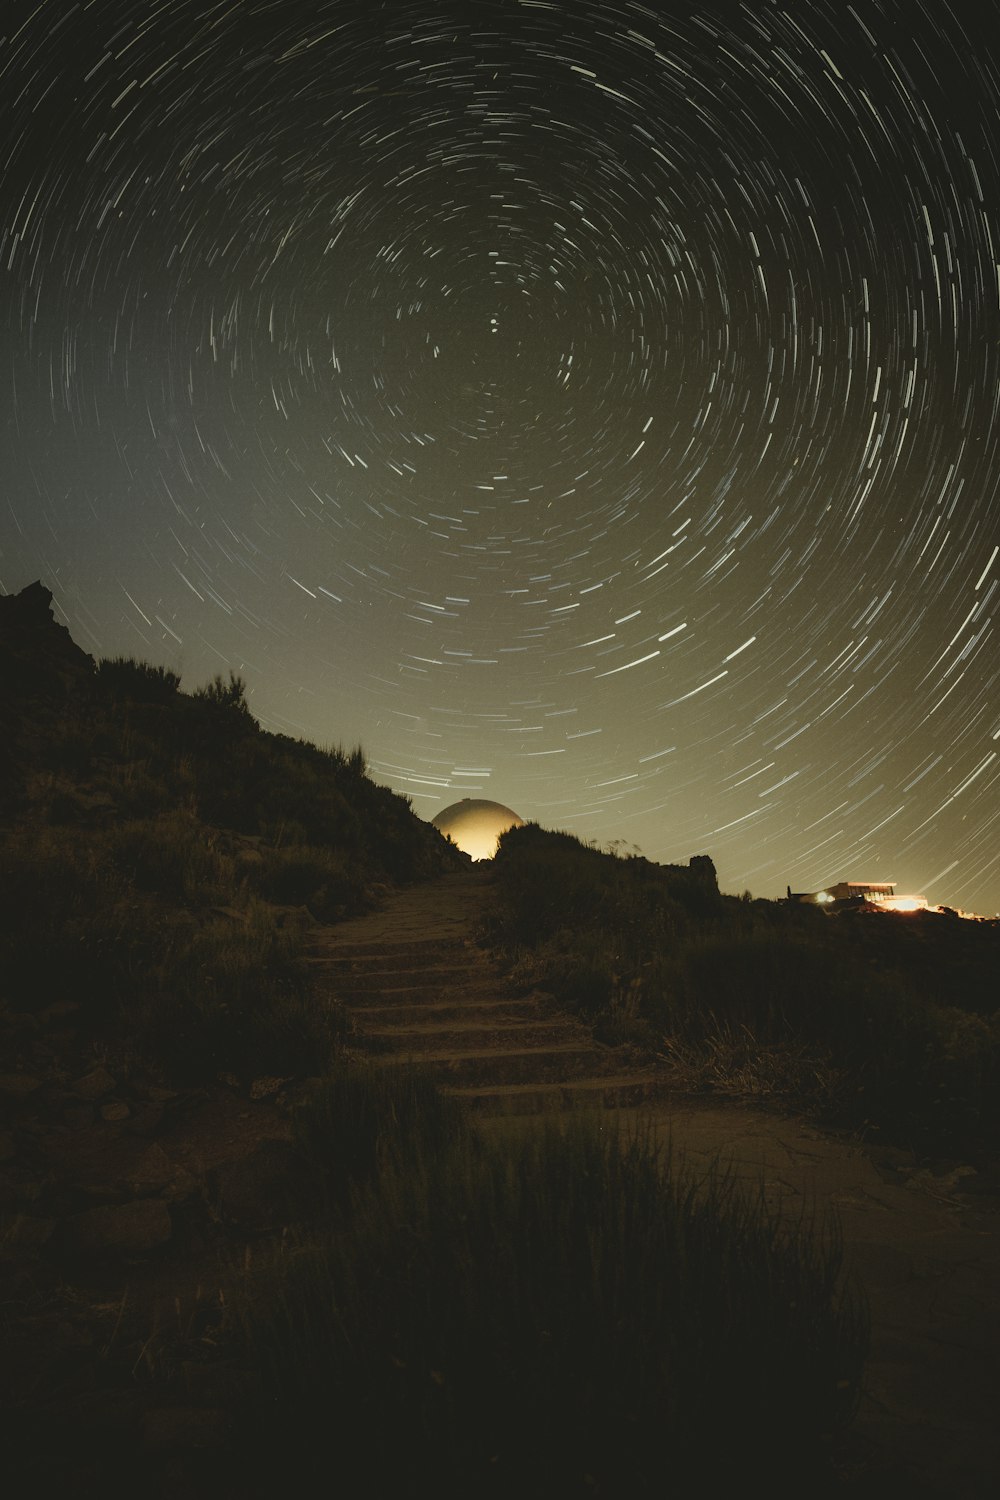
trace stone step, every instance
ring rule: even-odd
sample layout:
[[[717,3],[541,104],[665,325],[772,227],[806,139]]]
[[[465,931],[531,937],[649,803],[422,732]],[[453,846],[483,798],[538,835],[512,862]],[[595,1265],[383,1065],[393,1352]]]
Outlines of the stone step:
[[[610,1109],[635,1107],[660,1098],[668,1091],[663,1074],[651,1072],[578,1078],[564,1081],[511,1083],[490,1085],[444,1085],[442,1092],[461,1101],[470,1109],[485,1115],[529,1115],[546,1112],[601,1108]]]
[[[369,990],[345,984],[334,984],[331,989],[336,998],[353,1009],[365,1011],[381,1003],[419,1004],[423,1001],[433,1003],[443,998],[455,1000],[467,992],[465,987],[453,987],[436,984],[420,984],[392,986]]]
[[[376,992],[384,988],[405,989],[416,987],[426,988],[432,984],[442,988],[459,987],[471,981],[489,983],[496,989],[496,979],[481,967],[472,965],[441,967],[396,968],[365,972],[349,968],[335,968],[324,964],[324,971],[332,983],[341,989],[346,988],[359,992]]]
[[[439,963],[405,962],[397,955],[384,953],[363,957],[331,955],[320,952],[314,952],[305,958],[306,963],[320,965],[336,973],[350,973],[365,978],[382,974],[415,973],[464,973],[472,968],[488,972],[490,967],[480,959],[455,955]]]
[[[327,963],[396,964],[412,961],[414,965],[426,965],[436,958],[443,964],[458,961],[471,951],[465,943],[457,940],[428,939],[356,944],[340,941],[314,942],[310,945],[312,961]]]
[[[490,1022],[479,1020],[436,1022],[391,1026],[366,1027],[367,1035],[378,1038],[409,1054],[420,1052],[440,1052],[451,1049],[469,1054],[474,1049],[492,1052],[550,1047],[563,1044],[592,1049],[590,1041],[573,1022],[565,1019],[510,1020],[498,1023],[495,1019]]]
[[[571,1081],[575,1077],[583,1077],[608,1067],[608,1058],[590,1043],[570,1042],[560,1044],[495,1051],[457,1047],[422,1050],[397,1048],[376,1061],[388,1063],[404,1060],[433,1074],[442,1086],[488,1087],[505,1084]]]
[[[462,999],[428,1000],[414,1003],[396,1002],[348,1007],[363,1016],[366,1029],[370,1024],[403,1026],[420,1021],[443,1022],[481,1017],[485,1021],[548,1019],[540,1014],[533,1000]]]

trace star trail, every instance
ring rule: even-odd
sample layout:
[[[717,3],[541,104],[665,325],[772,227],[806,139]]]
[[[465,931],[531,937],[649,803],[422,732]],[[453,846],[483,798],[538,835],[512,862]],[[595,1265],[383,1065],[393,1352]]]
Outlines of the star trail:
[[[4,303],[4,440],[0,463],[0,590],[43,579],[76,641],[94,655],[134,654],[179,670],[188,691],[229,666],[247,678],[252,711],[265,727],[325,744],[362,742],[376,778],[409,795],[424,818],[464,795],[499,800],[524,817],[669,861],[710,853],[724,889],[772,896],[841,879],[896,880],[897,888],[991,914],[1000,908],[1000,701],[995,620],[1000,582],[1000,183],[995,11],[928,0],[636,4],[557,0],[391,3],[7,0],[0,23],[0,273]]]

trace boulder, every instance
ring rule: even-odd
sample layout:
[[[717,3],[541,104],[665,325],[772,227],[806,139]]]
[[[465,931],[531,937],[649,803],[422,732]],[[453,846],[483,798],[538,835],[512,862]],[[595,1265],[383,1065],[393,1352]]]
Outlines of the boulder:
[[[49,1243],[55,1227],[55,1220],[22,1214],[0,1216],[0,1259],[17,1259],[36,1256]]]
[[[145,1152],[131,1172],[126,1177],[126,1186],[138,1197],[147,1196],[161,1192],[175,1177],[177,1170],[161,1146],[153,1144]]]
[[[281,1139],[264,1139],[247,1155],[223,1164],[215,1173],[214,1187],[223,1218],[245,1229],[264,1230],[279,1226],[300,1215],[313,1185],[310,1171],[292,1145]]]
[[[63,1244],[67,1250],[87,1256],[115,1255],[128,1256],[144,1254],[165,1244],[172,1235],[172,1222],[169,1209],[165,1203],[155,1198],[143,1198],[122,1204],[97,1207],[75,1215],[63,1222]]]
[[[6,1073],[0,1075],[0,1099],[13,1103],[20,1102],[26,1099],[41,1087],[41,1080],[29,1074],[23,1073]]]
[[[108,1071],[101,1065],[71,1083],[71,1087],[74,1094],[79,1098],[91,1101],[95,1101],[113,1092],[116,1086],[116,1081]]]
[[[158,1144],[150,1146],[137,1163],[123,1180],[123,1185],[138,1198],[159,1195],[165,1202],[176,1204],[185,1202],[198,1192],[198,1181],[189,1171],[173,1162]]]
[[[177,1099],[178,1095],[176,1091],[159,1085],[150,1085],[146,1090],[146,1095],[149,1101],[165,1105]]]
[[[199,1180],[184,1168],[179,1168],[162,1191],[161,1196],[167,1202],[173,1204],[181,1204],[198,1195],[200,1191]]]
[[[95,1113],[93,1105],[83,1103],[66,1108],[63,1112],[63,1120],[66,1126],[72,1130],[86,1129],[94,1123]]]
[[[254,1101],[275,1096],[283,1089],[285,1085],[293,1081],[292,1076],[262,1076],[252,1081],[250,1088],[250,1098]]]
[[[164,1112],[164,1105],[153,1102],[146,1102],[133,1109],[128,1128],[131,1133],[138,1135],[153,1135],[162,1123]]]
[[[117,1123],[128,1119],[131,1113],[129,1105],[122,1100],[112,1100],[100,1105],[100,1113],[103,1120],[108,1123]]]

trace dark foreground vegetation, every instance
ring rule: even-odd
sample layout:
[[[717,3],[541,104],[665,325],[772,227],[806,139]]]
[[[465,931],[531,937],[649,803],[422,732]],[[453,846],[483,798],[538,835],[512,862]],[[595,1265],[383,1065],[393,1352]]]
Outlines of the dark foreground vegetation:
[[[657,1493],[724,1495],[737,1479],[777,1494],[823,1493],[832,1445],[857,1403],[866,1336],[863,1308],[843,1274],[833,1225],[790,1222],[720,1177],[695,1182],[640,1135],[620,1141],[592,1129],[480,1135],[426,1078],[360,1058],[337,1000],[314,986],[304,957],[308,927],[367,910],[387,887],[462,868],[463,858],[392,793],[368,780],[360,751],[322,750],[261,731],[249,713],[242,681],[222,678],[187,696],[172,673],[132,661],[92,663],[53,622],[44,589],[0,601],[0,668],[6,688],[0,814],[0,1282],[4,1475],[13,1492],[215,1497],[327,1492],[371,1496],[627,1496]],[[709,920],[718,898],[703,866],[689,919]],[[574,992],[600,1018],[589,980]]]
[[[266,1426],[246,1435],[246,1452],[256,1472],[302,1483],[309,1494],[335,1471],[347,1494],[512,1497],[723,1495],[738,1487],[766,1484],[771,1495],[824,1494],[833,1440],[854,1413],[868,1340],[863,1305],[842,1274],[839,1244],[831,1226],[784,1220],[759,1197],[718,1176],[697,1180],[662,1156],[643,1133],[619,1138],[598,1120],[483,1138],[447,1109],[425,1080],[358,1069],[327,1079],[296,1115],[296,1136],[324,1178],[326,1222],[296,1232],[248,1266],[238,1323],[260,1373]],[[287,1436],[272,1472],[267,1468],[275,1429]]]
[[[668,1061],[680,1087],[741,1093],[813,1110],[826,1120],[925,1152],[960,1152],[975,1159],[995,1153],[1000,1142],[1000,925],[929,913],[827,916],[817,907],[720,895],[710,862],[693,860],[690,867],[663,867],[639,858],[621,858],[529,824],[504,834],[496,862],[499,897],[491,939],[505,953],[518,977],[539,985],[586,1019],[609,1045],[631,1044]]]

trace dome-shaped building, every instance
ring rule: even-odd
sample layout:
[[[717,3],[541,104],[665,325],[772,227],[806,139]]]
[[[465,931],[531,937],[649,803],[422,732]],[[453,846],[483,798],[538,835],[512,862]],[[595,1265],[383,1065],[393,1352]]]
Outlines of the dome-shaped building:
[[[500,835],[512,827],[522,825],[524,820],[507,806],[488,800],[466,798],[442,810],[431,819],[432,824],[475,860],[491,859],[496,853]]]

